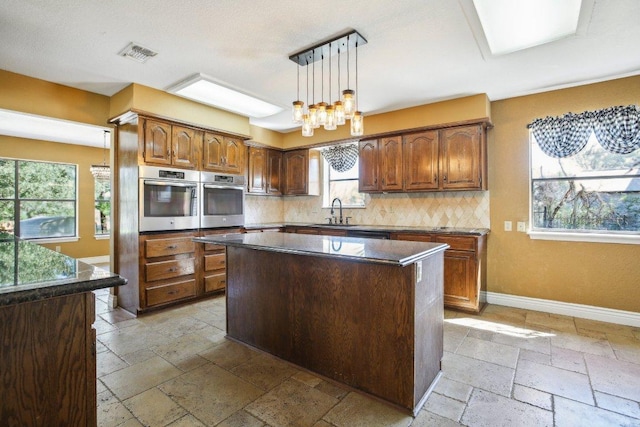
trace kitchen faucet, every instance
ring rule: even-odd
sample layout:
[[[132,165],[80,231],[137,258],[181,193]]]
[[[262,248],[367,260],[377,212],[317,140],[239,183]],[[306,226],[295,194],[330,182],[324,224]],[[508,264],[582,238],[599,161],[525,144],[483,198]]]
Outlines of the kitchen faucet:
[[[331,205],[331,209],[330,213],[333,217],[334,213],[334,205],[337,200],[339,203],[339,223],[342,224],[343,222],[342,203],[340,199],[338,198],[334,198]]]

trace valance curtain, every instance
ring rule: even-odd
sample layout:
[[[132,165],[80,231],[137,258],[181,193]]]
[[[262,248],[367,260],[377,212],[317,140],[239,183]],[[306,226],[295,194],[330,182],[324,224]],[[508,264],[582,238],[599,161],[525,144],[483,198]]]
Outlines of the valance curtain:
[[[598,141],[603,148],[611,152],[619,154],[628,154],[640,148],[640,109],[636,105],[612,107],[596,111],[588,111],[578,114],[569,113],[558,117],[549,117],[536,119],[528,125],[542,151],[551,157],[560,158],[571,156],[581,151],[585,146],[592,132],[594,132]]]
[[[354,144],[347,145],[341,145],[332,147],[321,151],[323,156],[328,162],[331,167],[338,172],[345,172],[351,169],[355,164],[358,158],[358,147]]]

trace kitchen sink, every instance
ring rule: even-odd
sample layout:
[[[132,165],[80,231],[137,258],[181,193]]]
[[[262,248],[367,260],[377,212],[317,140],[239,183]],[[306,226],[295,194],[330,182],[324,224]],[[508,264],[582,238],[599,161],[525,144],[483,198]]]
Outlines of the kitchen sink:
[[[326,223],[316,223],[311,225],[316,226],[320,226],[339,227],[350,227],[356,225],[354,224],[344,224],[346,223],[340,224],[341,223],[336,224],[330,223],[332,224]]]

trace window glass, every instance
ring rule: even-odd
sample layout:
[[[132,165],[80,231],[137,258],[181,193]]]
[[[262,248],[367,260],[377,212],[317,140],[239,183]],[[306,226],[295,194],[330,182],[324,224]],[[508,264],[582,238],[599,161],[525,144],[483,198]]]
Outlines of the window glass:
[[[0,231],[16,234],[20,237],[29,239],[40,238],[71,237],[76,236],[76,165],[5,159],[0,159],[0,208]]]
[[[106,179],[99,179],[95,178],[94,190],[95,208],[94,213],[95,235],[108,235],[110,232],[110,222],[111,200],[110,180]]]
[[[532,134],[531,154],[532,200],[532,227],[534,231],[557,231],[622,233],[637,234],[640,230],[640,150],[627,154],[618,154],[603,149],[592,132],[586,147],[576,154],[565,158],[554,158],[543,153]]]
[[[364,207],[365,193],[358,193],[358,186],[359,166],[357,161],[350,170],[343,172],[336,172],[325,159],[324,164],[324,175],[325,185],[324,198],[323,202],[325,207],[330,207],[332,201],[337,197],[342,201],[343,207]]]

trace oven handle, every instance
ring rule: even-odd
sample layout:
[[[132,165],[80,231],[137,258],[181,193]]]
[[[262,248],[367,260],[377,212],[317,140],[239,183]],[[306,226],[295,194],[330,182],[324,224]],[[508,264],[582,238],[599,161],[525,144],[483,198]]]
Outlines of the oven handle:
[[[218,189],[229,189],[244,190],[244,186],[230,185],[219,185],[207,184],[203,184],[203,188]]]
[[[165,186],[186,187],[184,188],[193,187],[197,187],[197,183],[182,183],[174,182],[156,181],[144,180],[144,184],[147,185]]]

